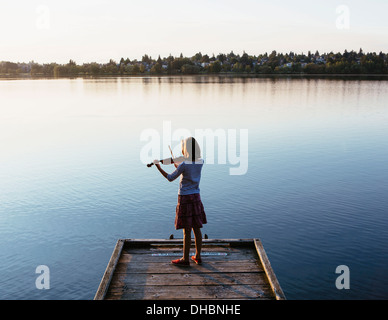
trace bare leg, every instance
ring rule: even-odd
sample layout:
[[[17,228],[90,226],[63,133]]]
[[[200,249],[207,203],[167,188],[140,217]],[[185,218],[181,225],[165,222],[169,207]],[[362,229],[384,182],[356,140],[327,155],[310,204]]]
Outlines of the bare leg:
[[[202,235],[201,230],[200,228],[193,228],[193,230],[195,238],[196,253],[195,258],[197,259],[201,259],[202,240]]]
[[[185,228],[183,232],[184,236],[183,249],[183,259],[181,260],[188,261],[189,261],[189,255],[191,244],[191,229],[187,228]]]

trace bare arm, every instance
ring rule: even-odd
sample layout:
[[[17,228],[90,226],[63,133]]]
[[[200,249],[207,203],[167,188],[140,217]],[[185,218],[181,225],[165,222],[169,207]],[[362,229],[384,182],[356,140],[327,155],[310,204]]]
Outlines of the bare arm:
[[[154,160],[154,163],[158,170],[167,180],[171,182],[173,181],[182,174],[183,170],[184,172],[183,164],[179,166],[178,167],[175,171],[171,174],[166,173],[161,167],[158,160]]]
[[[161,167],[159,164],[155,164],[156,167],[163,176],[167,179],[167,175],[168,175]]]

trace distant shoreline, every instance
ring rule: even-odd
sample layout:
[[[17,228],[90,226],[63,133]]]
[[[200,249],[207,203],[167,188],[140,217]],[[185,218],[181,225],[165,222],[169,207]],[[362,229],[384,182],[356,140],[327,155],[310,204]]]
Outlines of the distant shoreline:
[[[28,63],[21,62],[0,61],[0,76],[26,77],[26,73],[38,77],[42,76],[51,77],[81,77],[90,76],[94,77],[119,76],[145,76],[206,75],[211,76],[216,75],[228,76],[232,74],[236,77],[306,77],[307,75],[315,77],[342,77],[346,78],[355,76],[362,77],[380,77],[384,80],[388,73],[388,53],[382,53],[371,52],[365,53],[361,48],[357,51],[332,52],[320,54],[319,51],[299,54],[291,51],[287,53],[279,53],[274,49],[270,54],[266,53],[257,55],[250,55],[245,52],[241,55],[231,52],[227,54],[222,53],[211,56],[199,52],[191,57],[186,57],[182,54],[178,57],[169,56],[162,59],[159,54],[158,60],[146,54],[140,60],[136,59],[132,60],[122,57],[119,62],[111,59],[106,63],[93,62],[78,64],[71,58],[67,64],[49,63],[38,64],[32,60]]]
[[[388,74],[328,74],[286,73],[269,74],[243,73],[219,73],[215,74],[203,73],[187,75],[189,74],[173,74],[169,75],[165,74],[150,74],[128,75],[113,74],[105,75],[84,75],[62,76],[32,75],[27,73],[25,74],[14,75],[8,74],[0,74],[0,80],[32,80],[47,79],[51,80],[60,79],[91,79],[114,78],[174,78],[172,77],[191,78],[195,77],[220,78],[224,77],[233,78],[304,78],[327,79],[333,78],[334,79],[355,79],[366,80],[371,79],[384,80],[388,80]]]

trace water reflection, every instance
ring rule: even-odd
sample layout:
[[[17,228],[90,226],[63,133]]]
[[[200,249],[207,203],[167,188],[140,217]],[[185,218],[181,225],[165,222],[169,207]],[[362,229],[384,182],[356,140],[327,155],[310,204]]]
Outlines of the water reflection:
[[[173,232],[173,217],[176,200],[177,185],[167,183],[140,162],[139,153],[144,144],[139,139],[141,132],[148,127],[162,132],[163,121],[171,121],[172,130],[183,128],[193,132],[197,129],[249,129],[249,169],[246,175],[239,177],[228,176],[228,166],[214,164],[204,167],[202,186],[203,200],[210,219],[205,231],[212,237],[260,237],[287,297],[301,299],[344,298],[334,287],[334,280],[330,278],[337,265],[349,263],[355,281],[348,298],[369,298],[369,284],[374,283],[374,297],[388,297],[386,278],[380,276],[386,271],[388,242],[387,238],[388,146],[388,86],[386,81],[302,78],[251,78],[193,76],[175,77],[154,77],[79,79],[0,80],[0,201],[0,259],[5,291],[0,292],[0,298],[42,298],[41,293],[30,287],[32,270],[39,264],[51,265],[60,278],[55,288],[48,293],[49,298],[69,299],[92,298],[104,271],[116,239],[120,237],[164,238]],[[374,270],[362,278],[366,265]],[[81,244],[91,242],[93,246],[86,247]]]

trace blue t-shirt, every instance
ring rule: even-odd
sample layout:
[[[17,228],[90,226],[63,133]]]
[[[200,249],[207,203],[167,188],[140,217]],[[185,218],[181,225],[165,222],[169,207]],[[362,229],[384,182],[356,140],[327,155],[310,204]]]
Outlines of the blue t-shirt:
[[[196,194],[200,193],[199,185],[201,177],[201,171],[204,163],[205,162],[201,159],[194,162],[189,161],[185,161],[180,164],[173,173],[166,176],[169,182],[173,181],[181,176],[179,188],[178,195],[183,195]]]

